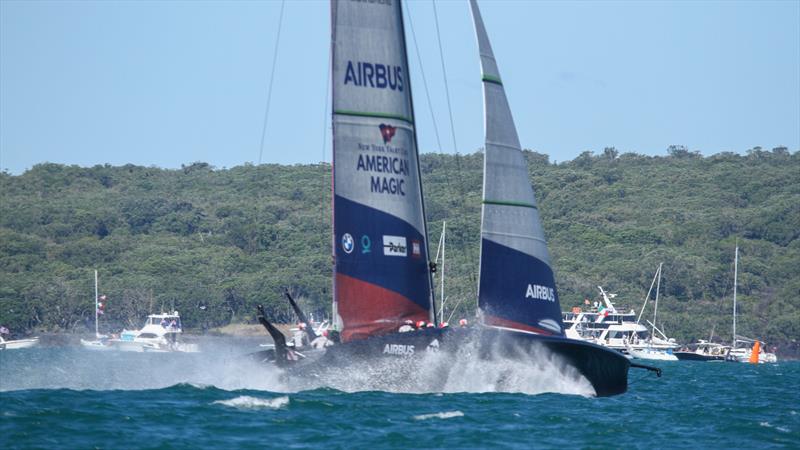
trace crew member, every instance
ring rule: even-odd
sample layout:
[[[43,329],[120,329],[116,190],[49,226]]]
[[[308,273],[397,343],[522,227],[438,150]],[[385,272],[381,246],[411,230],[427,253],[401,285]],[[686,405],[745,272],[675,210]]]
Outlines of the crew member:
[[[328,337],[328,332],[326,329],[322,334],[311,341],[310,346],[314,349],[321,349],[333,345],[333,343]]]
[[[293,335],[293,339],[295,348],[301,348],[307,346],[309,343],[309,339],[308,334],[306,330],[306,323],[300,322],[297,329]]]
[[[402,326],[400,327],[398,331],[402,333],[406,332],[410,332],[415,330],[414,326],[414,322],[411,320],[406,320]]]

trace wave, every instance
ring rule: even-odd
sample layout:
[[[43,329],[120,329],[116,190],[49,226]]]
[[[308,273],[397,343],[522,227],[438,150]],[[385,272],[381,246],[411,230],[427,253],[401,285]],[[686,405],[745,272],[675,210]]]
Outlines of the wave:
[[[417,415],[412,418],[415,420],[425,420],[437,418],[440,419],[446,419],[458,417],[463,417],[464,413],[460,411],[456,410],[457,411],[452,411],[440,412],[428,414]]]
[[[249,396],[240,396],[227,400],[218,400],[211,403],[241,409],[279,409],[289,404],[290,400],[288,396],[283,396],[270,399],[266,399]]]

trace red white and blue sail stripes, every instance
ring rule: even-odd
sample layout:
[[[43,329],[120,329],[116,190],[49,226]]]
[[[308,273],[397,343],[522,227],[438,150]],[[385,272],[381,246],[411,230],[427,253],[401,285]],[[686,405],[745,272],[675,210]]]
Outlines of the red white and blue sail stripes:
[[[401,10],[400,1],[369,1],[333,0],[332,5],[332,56],[334,165],[334,232],[333,253],[335,258],[334,303],[345,341],[396,331],[405,320],[429,320],[432,298],[423,207]]]

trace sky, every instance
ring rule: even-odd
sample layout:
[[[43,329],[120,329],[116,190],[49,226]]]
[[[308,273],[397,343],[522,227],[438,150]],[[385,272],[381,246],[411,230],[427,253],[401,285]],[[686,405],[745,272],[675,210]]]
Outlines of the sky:
[[[201,161],[223,169],[247,163],[305,164],[331,160],[330,105],[327,99],[330,30],[328,1],[286,1],[275,57],[281,1],[30,1],[0,0],[0,169],[18,175],[38,163],[51,162],[84,166],[132,164],[170,168]],[[623,152],[664,155],[669,145],[682,145],[707,155],[723,151],[743,152],[755,146],[800,149],[800,1],[646,1],[485,1],[479,2],[523,146],[550,155],[551,161],[567,161],[586,151],[600,152],[610,145]],[[454,125],[452,134],[433,10],[430,0],[404,0],[411,77],[420,152],[472,153],[483,146],[483,111],[479,63],[469,8],[465,1],[439,1],[436,5]],[[266,107],[270,105],[266,131],[263,127]],[[272,73],[272,96],[267,100]]]

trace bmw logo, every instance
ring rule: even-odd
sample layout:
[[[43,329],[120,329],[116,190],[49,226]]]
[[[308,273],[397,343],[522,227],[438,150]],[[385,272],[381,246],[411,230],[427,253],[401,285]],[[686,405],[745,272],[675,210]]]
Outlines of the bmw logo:
[[[342,247],[345,253],[349,254],[353,251],[354,247],[354,240],[352,236],[348,233],[345,233],[342,237]]]

